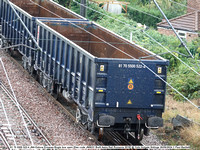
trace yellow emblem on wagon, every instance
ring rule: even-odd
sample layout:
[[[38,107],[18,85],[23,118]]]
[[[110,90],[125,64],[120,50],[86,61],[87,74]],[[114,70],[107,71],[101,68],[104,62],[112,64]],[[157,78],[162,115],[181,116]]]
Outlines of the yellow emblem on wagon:
[[[132,104],[131,100],[130,100],[126,103],[128,104]]]

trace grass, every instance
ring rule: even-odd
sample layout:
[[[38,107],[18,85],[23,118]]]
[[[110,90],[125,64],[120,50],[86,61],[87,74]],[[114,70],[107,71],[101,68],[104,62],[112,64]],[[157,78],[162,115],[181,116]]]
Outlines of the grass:
[[[172,96],[170,96],[168,95],[166,99],[166,104],[165,111],[163,115],[163,117],[165,120],[169,120],[174,117],[176,117],[177,114],[178,116],[178,114],[188,118],[196,122],[200,123],[200,110],[194,107],[193,105],[186,101],[187,102],[182,102],[173,100]],[[195,99],[197,100],[192,100],[192,102],[199,106],[200,106],[200,99]]]
[[[164,127],[157,130],[156,133],[161,139],[163,141],[171,145],[190,145],[192,149],[200,149],[200,126],[195,124],[189,127],[185,127],[185,128],[179,130],[175,130],[174,131],[173,126],[171,123],[171,119],[176,117],[176,115],[180,115],[188,118],[200,124],[200,110],[196,108],[188,102],[182,102],[173,100],[172,96],[170,96],[168,95],[166,99],[166,107],[165,111],[163,115],[164,123]],[[200,106],[200,99],[197,99],[192,101],[193,102],[197,105]]]
[[[193,126],[186,128],[180,131],[180,135],[183,139],[189,143],[192,143],[194,147],[198,148],[199,150],[200,148],[200,126],[198,125],[193,125]]]

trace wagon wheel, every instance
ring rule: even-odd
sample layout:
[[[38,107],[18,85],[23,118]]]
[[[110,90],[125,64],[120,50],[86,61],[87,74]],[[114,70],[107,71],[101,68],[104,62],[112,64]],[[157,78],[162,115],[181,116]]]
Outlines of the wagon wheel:
[[[81,111],[77,106],[76,113],[76,122],[79,123],[81,122],[81,118],[82,114],[81,115]]]
[[[146,127],[144,129],[144,135],[148,136],[150,132],[150,129]]]
[[[13,56],[13,51],[11,47],[8,51],[8,54],[11,56]]]
[[[41,83],[42,81],[42,85],[45,89],[46,87],[46,79],[44,77],[40,80],[42,80]]]
[[[54,87],[54,96],[56,99],[60,99],[61,85],[56,84]]]
[[[34,68],[31,66],[29,66],[28,69],[29,73],[33,76]]]
[[[137,131],[135,131],[135,138],[138,142],[142,140],[143,138],[144,133],[144,129],[142,127],[141,130]]]
[[[47,90],[50,94],[51,92],[51,84],[49,80],[48,79],[47,86]]]
[[[98,139],[100,141],[102,141],[104,132],[104,128],[99,128],[99,132]]]
[[[0,48],[4,47],[3,46],[3,42],[0,38]]]
[[[94,123],[90,122],[87,123],[88,127],[87,127],[89,131],[93,134],[94,134],[95,127]]]
[[[11,48],[6,48],[5,51],[11,56],[12,56],[12,52]],[[10,46],[12,45],[7,45]]]
[[[42,72],[39,72],[38,74],[39,80],[39,82],[42,86],[43,76]]]
[[[27,70],[28,68],[27,67],[27,63],[24,57],[24,59],[23,59],[22,57],[23,68]]]

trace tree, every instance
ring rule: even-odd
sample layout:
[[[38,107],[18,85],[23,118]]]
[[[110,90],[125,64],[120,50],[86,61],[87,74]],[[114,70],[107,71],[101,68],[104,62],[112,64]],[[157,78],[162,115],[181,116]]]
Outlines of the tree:
[[[71,6],[72,0],[52,0],[68,8],[72,7]]]

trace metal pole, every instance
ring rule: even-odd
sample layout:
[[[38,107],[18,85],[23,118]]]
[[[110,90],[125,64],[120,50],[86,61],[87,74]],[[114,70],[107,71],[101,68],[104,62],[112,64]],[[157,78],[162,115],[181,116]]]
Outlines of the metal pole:
[[[80,13],[81,16],[86,17],[86,6],[85,8],[86,4],[86,0],[81,0]]]
[[[32,34],[26,26],[18,14],[15,9],[12,5],[9,0],[6,0],[14,12],[21,23],[31,38],[31,39],[39,50],[41,51],[41,49],[37,42]]]
[[[132,42],[133,33],[131,31],[130,34],[130,41]]]
[[[187,47],[185,43],[183,41],[179,36],[170,22],[162,10],[159,6],[157,2],[155,1],[157,0],[153,0],[155,4],[163,16],[166,20],[167,22],[171,27],[173,31],[176,35],[179,40],[180,40],[181,44],[182,45],[183,45],[191,57],[194,58],[190,51]]]

